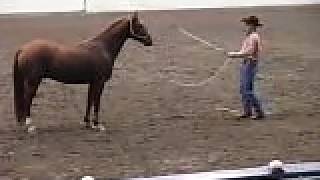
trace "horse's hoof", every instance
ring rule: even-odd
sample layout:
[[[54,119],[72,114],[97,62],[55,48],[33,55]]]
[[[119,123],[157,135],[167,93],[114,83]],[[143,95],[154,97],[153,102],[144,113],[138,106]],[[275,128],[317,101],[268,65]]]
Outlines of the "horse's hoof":
[[[27,132],[31,134],[34,134],[36,131],[36,126],[30,126],[27,128]]]
[[[85,128],[88,129],[92,128],[90,123],[85,123]]]
[[[17,125],[19,128],[24,127],[24,123],[22,122],[17,122]]]
[[[17,127],[16,131],[17,129],[17,132],[25,132],[26,130],[26,128],[22,123],[18,123]]]
[[[85,125],[90,124],[90,121],[80,121],[80,125]]]
[[[80,121],[80,125],[84,127],[86,129],[90,129],[91,127],[91,126],[90,122],[84,121]]]
[[[97,125],[92,125],[91,128],[95,130],[101,131],[105,131],[107,129],[101,124]]]
[[[100,124],[99,123],[98,128],[100,131],[105,131],[106,129],[104,125]]]
[[[91,127],[93,129],[97,129],[99,127],[96,125],[92,124]]]

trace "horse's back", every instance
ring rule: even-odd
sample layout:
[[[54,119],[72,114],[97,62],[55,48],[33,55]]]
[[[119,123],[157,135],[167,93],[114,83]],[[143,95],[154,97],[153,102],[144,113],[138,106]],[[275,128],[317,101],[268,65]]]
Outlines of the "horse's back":
[[[30,72],[38,73],[41,77],[50,78],[62,82],[75,84],[82,83],[87,83],[91,81],[99,74],[103,74],[107,71],[105,61],[101,60],[103,59],[102,55],[98,51],[94,52],[92,49],[90,50],[82,46],[68,46],[51,41],[47,40],[35,40],[25,44],[21,49],[20,64],[25,69]]]
[[[19,63],[23,64],[27,63],[31,63],[35,61],[40,61],[38,60],[43,59],[49,57],[51,54],[52,56],[53,51],[57,50],[59,46],[58,43],[56,43],[52,41],[38,39],[29,42],[23,45],[20,49],[21,52],[19,56]]]
[[[54,41],[38,39],[29,42],[25,44],[20,48],[21,52],[20,56],[19,54],[19,59],[20,63],[39,63],[41,62],[47,64],[45,65],[64,64],[72,64],[76,63],[70,61],[77,61],[77,58],[80,62],[82,58],[83,59],[88,59],[89,57],[88,53],[85,49],[81,49],[76,46],[67,46],[63,44],[58,43]]]

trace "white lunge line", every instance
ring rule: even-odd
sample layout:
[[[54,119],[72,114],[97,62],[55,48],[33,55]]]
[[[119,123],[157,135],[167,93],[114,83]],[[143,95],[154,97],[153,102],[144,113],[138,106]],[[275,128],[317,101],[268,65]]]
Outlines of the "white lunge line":
[[[226,68],[230,61],[230,60],[231,59],[227,58],[223,65],[220,67],[219,68],[215,74],[204,80],[198,83],[183,83],[173,80],[168,81],[176,84],[180,86],[189,87],[193,87],[202,86],[216,79],[218,75],[225,71]],[[218,51],[223,51],[224,54],[226,54],[226,52],[224,48],[220,47],[218,47],[217,43],[213,44],[199,37],[192,34],[183,28],[179,27],[181,28],[178,28],[179,31],[189,37],[206,45],[211,48],[213,48]]]
[[[217,43],[215,43],[213,44],[199,37],[192,34],[183,28],[181,27],[179,27],[178,30],[182,33],[189,37],[191,37],[191,38],[204,44],[211,48],[215,48],[213,49],[220,51],[224,51],[224,48],[221,48],[217,46]]]

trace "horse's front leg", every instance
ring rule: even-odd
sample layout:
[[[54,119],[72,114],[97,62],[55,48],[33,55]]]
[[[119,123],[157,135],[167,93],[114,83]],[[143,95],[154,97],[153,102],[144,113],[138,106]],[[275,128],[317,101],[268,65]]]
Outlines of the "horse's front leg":
[[[94,99],[94,88],[95,90],[94,86],[95,87],[94,83],[90,83],[89,85],[88,92],[87,104],[85,116],[84,118],[84,122],[87,128],[90,128],[90,118],[92,103]]]
[[[99,117],[100,105],[100,101],[105,82],[104,81],[100,81],[96,83],[96,87],[94,93],[94,112],[93,127],[97,127],[101,130],[104,130],[104,128],[101,124],[101,126],[99,126]]]

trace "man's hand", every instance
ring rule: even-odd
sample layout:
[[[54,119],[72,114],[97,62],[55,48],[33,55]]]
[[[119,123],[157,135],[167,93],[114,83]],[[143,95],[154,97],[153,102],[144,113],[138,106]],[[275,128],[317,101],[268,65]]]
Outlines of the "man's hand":
[[[241,57],[242,54],[239,52],[227,52],[227,56],[231,58],[234,58]]]

